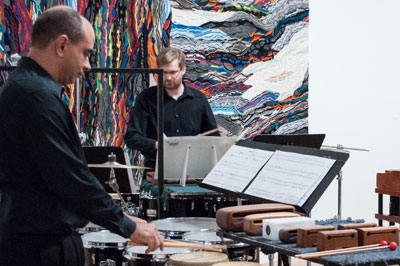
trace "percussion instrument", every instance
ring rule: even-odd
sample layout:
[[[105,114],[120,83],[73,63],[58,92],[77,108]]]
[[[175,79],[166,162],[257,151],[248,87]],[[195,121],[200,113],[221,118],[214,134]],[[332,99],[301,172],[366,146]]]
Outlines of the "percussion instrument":
[[[221,262],[225,262],[229,261],[227,255],[222,253],[212,252],[189,252],[191,253],[175,254],[170,257],[169,265],[174,266],[211,266],[214,264]]]
[[[358,234],[357,230],[353,229],[348,229],[346,230],[326,231],[322,231],[318,233],[317,238],[317,250],[320,251],[331,250],[339,248],[345,248],[354,247],[358,246]]]
[[[88,233],[82,236],[83,245],[85,249],[85,266],[109,265],[122,266],[124,259],[123,255],[125,248],[125,244],[128,239],[122,237],[116,234],[110,232],[106,230],[101,231]]]
[[[138,166],[128,165],[121,164],[115,161],[110,161],[100,164],[88,164],[88,167],[91,168],[110,168],[127,169],[150,169],[152,168],[142,166]]]
[[[310,226],[315,225],[315,220],[311,218],[307,217],[303,217],[299,216],[301,217],[280,218],[274,219],[267,219],[263,220],[262,224],[263,228],[263,237],[269,240],[279,240],[279,234],[281,229],[284,228],[296,226],[297,227]]]
[[[297,231],[297,237],[296,246],[302,248],[311,247],[317,244],[318,234],[318,232],[325,231],[331,231],[335,230],[335,226],[329,226],[313,225],[315,226],[310,226],[300,227]]]
[[[219,227],[227,231],[239,232],[243,230],[243,218],[248,215],[253,214],[265,213],[272,212],[282,212],[280,211],[289,212],[294,212],[295,208],[289,205],[277,203],[267,203],[265,204],[257,204],[237,206],[227,207],[219,209],[216,214],[217,223]]]
[[[161,199],[161,209],[166,217],[210,217],[215,218],[217,210],[224,207],[233,206],[237,205],[237,199],[232,197],[218,196],[206,196],[200,193],[186,193],[182,194],[174,193],[170,193],[167,199]],[[154,220],[157,216],[157,197],[144,193],[140,197],[140,215],[139,217],[148,221]]]
[[[97,232],[101,231],[106,230],[105,228],[95,224],[91,222],[89,222],[85,227],[81,228],[78,229],[78,233],[83,235],[84,234],[90,233],[93,232]]]
[[[202,243],[208,245],[227,245],[227,254],[230,260],[237,261],[252,261],[256,259],[256,251],[255,247],[253,247],[247,244],[239,242],[226,238],[221,237],[217,235],[217,230],[207,229],[201,229],[203,230],[191,231],[183,234],[182,239],[184,241],[193,242],[197,242]]]
[[[215,264],[212,266],[262,266],[262,264],[254,262],[223,262]]]
[[[338,225],[337,229],[339,230],[350,229],[354,229],[370,227],[375,227],[378,225],[375,223],[350,223],[348,224],[342,224]]]
[[[159,249],[148,254],[145,253],[147,246],[131,246],[126,248],[124,256],[127,262],[126,266],[162,266],[167,265],[170,256],[174,254],[191,252],[192,250],[184,248],[180,248],[164,247],[164,250],[162,251]]]
[[[268,212],[266,213],[260,213],[248,215],[243,218],[243,231],[249,234],[254,235],[262,235],[263,233],[263,221],[266,220],[281,218],[288,218],[299,217],[300,215],[296,213],[292,212]]]
[[[359,228],[357,229],[359,238],[358,241],[358,245],[362,246],[380,243],[381,240],[384,240],[388,242],[394,242],[399,243],[399,230],[397,226],[391,226],[387,227],[375,227]]]
[[[150,222],[155,225],[159,231],[164,233],[166,238],[177,239],[182,239],[183,234],[187,232],[192,231],[204,229],[212,229],[216,230],[219,229],[216,223],[216,219],[207,217],[179,217],[175,218],[168,218],[156,220]]]

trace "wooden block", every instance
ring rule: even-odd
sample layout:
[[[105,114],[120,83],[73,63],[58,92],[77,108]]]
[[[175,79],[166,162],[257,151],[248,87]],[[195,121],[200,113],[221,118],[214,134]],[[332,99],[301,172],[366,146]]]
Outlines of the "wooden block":
[[[303,227],[299,228],[297,233],[297,237],[296,246],[301,248],[310,247],[317,245],[317,240],[318,232],[323,231],[331,231],[335,230],[335,226],[328,226],[314,225],[316,226]]]
[[[376,186],[378,189],[382,189],[387,190],[400,192],[400,171],[398,170],[390,170],[383,173],[377,173],[377,181]]]
[[[353,223],[349,224],[344,224],[338,225],[338,230],[354,229],[363,228],[371,227],[375,227],[378,225],[375,223]]]
[[[216,216],[216,221],[218,226],[226,231],[239,232],[243,231],[243,218],[248,215],[260,213],[275,212],[282,212],[280,211],[288,212],[294,212],[295,208],[293,206],[284,204],[276,203],[268,203],[264,204],[256,204],[250,205],[234,206],[222,208],[217,211]]]
[[[359,238],[359,245],[365,245],[378,244],[383,240],[387,241],[388,243],[393,242],[399,243],[399,232],[398,227],[394,226],[390,226],[388,227],[378,227],[360,228],[356,230],[358,230]]]
[[[317,251],[333,250],[339,248],[346,248],[358,246],[358,235],[357,230],[353,229],[349,229],[345,230],[327,231],[322,231],[318,232],[317,239]]]
[[[284,228],[279,231],[279,238],[282,243],[290,244],[292,243],[296,243],[297,239],[298,227],[292,227],[288,228]]]
[[[243,218],[243,231],[249,234],[254,235],[262,235],[262,228],[263,220],[265,219],[284,218],[295,217],[299,217],[300,215],[296,213],[292,212],[270,212],[266,213],[260,213],[256,214],[248,215]]]

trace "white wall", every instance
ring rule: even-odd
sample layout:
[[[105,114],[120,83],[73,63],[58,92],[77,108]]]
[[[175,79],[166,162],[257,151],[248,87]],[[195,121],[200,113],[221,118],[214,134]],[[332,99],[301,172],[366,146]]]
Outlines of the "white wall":
[[[309,105],[309,123],[310,133],[326,133],[325,145],[334,145],[341,144],[346,147],[365,148],[371,152],[351,151],[349,159],[343,169],[342,218],[362,218],[369,222],[376,222],[374,215],[377,211],[377,194],[375,193],[376,173],[389,169],[400,169],[400,53],[400,21],[399,16],[400,0],[310,0],[310,82]],[[335,179],[312,210],[312,216],[319,219],[331,218],[337,214],[337,182]]]

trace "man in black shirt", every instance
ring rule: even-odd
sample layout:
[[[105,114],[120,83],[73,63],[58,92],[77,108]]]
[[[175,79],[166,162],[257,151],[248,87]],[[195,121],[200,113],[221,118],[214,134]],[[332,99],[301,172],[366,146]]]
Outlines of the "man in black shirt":
[[[35,265],[84,265],[84,257],[82,241],[75,228],[84,227],[89,220],[122,236],[148,245],[148,252],[163,247],[162,240],[155,226],[135,217],[124,214],[118,204],[114,202],[88,168],[74,122],[67,106],[61,98],[61,85],[68,85],[90,68],[89,59],[95,39],[93,28],[88,21],[71,8],[64,6],[58,6],[49,9],[40,16],[33,27],[31,47],[27,57],[22,58],[16,70],[11,73],[5,84],[0,90],[0,265],[26,266]]]
[[[157,58],[157,63],[158,67],[163,69],[163,83],[165,91],[164,96],[164,132],[168,137],[175,136],[194,136],[207,131],[217,128],[217,124],[208,101],[202,92],[185,86],[181,81],[186,70],[184,53],[180,50],[175,48],[166,48],[161,51]],[[156,152],[158,147],[157,136],[157,86],[148,88],[138,95],[133,108],[130,114],[130,120],[127,131],[125,135],[125,142],[127,146],[135,150],[142,152],[146,159],[145,165],[154,169],[155,164]]]

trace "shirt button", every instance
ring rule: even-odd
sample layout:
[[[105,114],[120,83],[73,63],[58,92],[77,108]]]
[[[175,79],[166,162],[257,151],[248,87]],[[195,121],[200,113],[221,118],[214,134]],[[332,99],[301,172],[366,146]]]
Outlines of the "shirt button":
[[[178,133],[179,133],[179,129],[175,131],[177,132]]]
[[[176,118],[180,117],[178,116],[180,115],[176,114]]]

